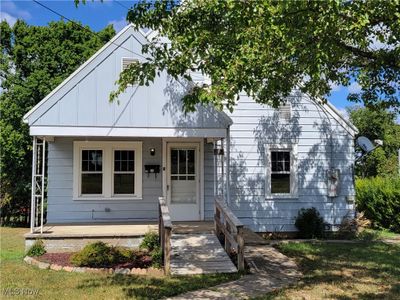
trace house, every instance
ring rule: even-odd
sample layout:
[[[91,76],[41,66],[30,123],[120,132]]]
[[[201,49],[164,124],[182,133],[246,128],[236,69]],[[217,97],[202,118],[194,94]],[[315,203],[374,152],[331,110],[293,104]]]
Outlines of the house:
[[[213,107],[199,106],[196,112],[185,115],[181,111],[181,99],[193,83],[181,82],[172,79],[165,73],[161,73],[150,86],[130,85],[116,103],[109,103],[109,93],[115,89],[115,82],[123,68],[132,62],[145,60],[140,50],[153,33],[144,33],[127,26],[92,57],[23,117],[34,139],[32,214],[32,228],[38,224],[36,220],[44,217],[43,209],[46,186],[44,177],[47,169],[47,224],[81,224],[150,221],[158,219],[158,197],[165,196],[173,221],[213,220],[214,198],[220,194],[242,223],[258,232],[295,231],[294,220],[300,208],[316,207],[333,229],[346,217],[351,217],[354,213],[353,142],[357,129],[339,114],[333,105],[316,103],[307,96],[295,91],[279,109],[259,104],[243,94],[233,113],[216,111]]]

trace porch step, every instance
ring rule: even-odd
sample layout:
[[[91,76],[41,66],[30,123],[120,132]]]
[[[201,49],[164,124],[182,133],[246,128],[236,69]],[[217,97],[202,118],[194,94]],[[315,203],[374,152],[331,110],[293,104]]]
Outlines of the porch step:
[[[211,233],[183,234],[177,234],[173,233],[171,237],[171,274],[176,275],[198,274],[217,273],[230,273],[237,272],[237,269],[230,259],[221,245],[215,234]]]

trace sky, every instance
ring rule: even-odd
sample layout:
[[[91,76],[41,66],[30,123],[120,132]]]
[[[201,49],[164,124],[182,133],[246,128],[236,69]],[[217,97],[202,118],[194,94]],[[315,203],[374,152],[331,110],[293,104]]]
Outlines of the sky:
[[[135,0],[120,0],[116,1],[110,0],[96,1],[87,0],[85,5],[80,5],[76,8],[73,0],[61,0],[45,1],[37,0],[41,3],[49,7],[58,13],[70,19],[81,22],[82,24],[90,26],[93,30],[98,31],[102,29],[109,24],[112,24],[117,32],[123,28],[127,23],[125,19],[128,9]],[[15,0],[13,1],[1,0],[0,14],[1,20],[6,20],[9,24],[13,25],[17,19],[24,19],[28,24],[35,25],[45,25],[51,21],[56,21],[61,19],[58,15],[47,10],[31,0]],[[354,103],[348,102],[346,98],[348,94],[360,91],[360,86],[356,83],[352,83],[349,87],[339,86],[332,86],[332,94],[328,97],[330,101],[342,114],[346,116],[345,107],[354,105]]]

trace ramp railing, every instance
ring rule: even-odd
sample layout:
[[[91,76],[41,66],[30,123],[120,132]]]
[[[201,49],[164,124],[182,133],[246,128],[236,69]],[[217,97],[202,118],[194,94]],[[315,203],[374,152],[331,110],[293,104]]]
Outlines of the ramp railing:
[[[227,205],[220,196],[215,198],[215,213],[214,218],[215,228],[215,232],[218,238],[223,237],[225,251],[226,251],[228,255],[236,254],[237,258],[237,266],[239,271],[243,270],[245,269],[244,254],[244,245],[243,228],[244,226]]]

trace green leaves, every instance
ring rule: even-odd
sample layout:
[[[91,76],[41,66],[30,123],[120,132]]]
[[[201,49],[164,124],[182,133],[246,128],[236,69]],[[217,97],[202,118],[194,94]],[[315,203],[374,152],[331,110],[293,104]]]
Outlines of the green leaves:
[[[115,100],[131,80],[139,78],[145,85],[152,81],[154,72],[165,70],[173,77],[191,79],[189,70],[195,69],[210,76],[213,86],[201,86],[202,91],[195,90],[184,99],[186,111],[194,109],[194,103],[212,103],[219,107],[225,103],[229,110],[234,108],[238,93],[243,92],[254,97],[257,102],[278,105],[295,88],[301,84],[303,91],[316,98],[323,98],[330,93],[330,84],[347,85],[354,79],[362,86],[362,92],[349,98],[357,102],[361,101],[370,106],[378,104],[399,109],[398,95],[400,79],[399,2],[395,1],[338,1],[334,0],[320,1],[239,1],[195,0],[183,2],[158,0],[154,1],[140,1],[128,12],[127,19],[138,28],[150,28],[158,31],[160,35],[147,45],[144,52],[150,55],[147,65],[131,69],[119,79],[120,86],[110,99]],[[371,40],[378,40],[387,47],[378,50],[371,48]],[[159,37],[168,37],[168,41]]]
[[[356,175],[363,177],[384,176],[396,176],[398,173],[397,153],[400,148],[400,125],[396,124],[396,113],[380,108],[372,109],[361,107],[355,107],[349,110],[350,121],[358,128],[360,136],[367,136],[371,141],[378,139],[383,140],[383,146],[376,149],[362,160],[356,167]],[[355,150],[360,151],[360,149]]]
[[[96,36],[72,23],[61,22],[52,22],[47,26],[30,26],[19,19],[12,28],[5,22],[1,22],[1,43],[0,64],[1,86],[3,90],[0,96],[0,146],[1,150],[0,157],[1,180],[2,184],[0,189],[1,207],[1,216],[7,222],[11,216],[16,217],[27,214],[29,210],[31,173],[31,145],[32,141],[29,135],[28,126],[22,122],[23,115],[28,111],[82,64],[98,49],[115,34],[111,26],[106,28]]]

